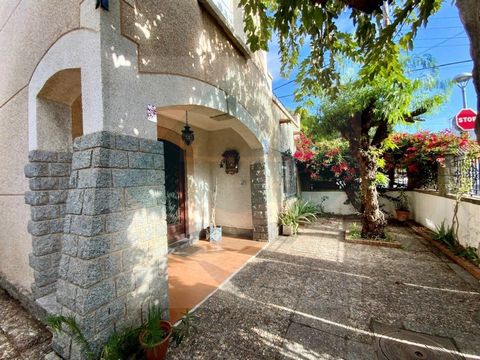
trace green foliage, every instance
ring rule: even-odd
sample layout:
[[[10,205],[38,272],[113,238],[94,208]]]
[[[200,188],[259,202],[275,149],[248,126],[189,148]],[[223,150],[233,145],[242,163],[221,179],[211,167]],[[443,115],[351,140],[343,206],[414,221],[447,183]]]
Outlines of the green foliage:
[[[148,347],[153,347],[164,339],[168,335],[167,331],[160,326],[160,323],[163,318],[163,312],[161,308],[157,306],[152,306],[148,308],[147,319],[142,329],[146,332],[143,338],[144,343]]]
[[[355,222],[350,226],[349,233],[350,237],[354,239],[359,239],[362,237],[361,234],[361,227]]]
[[[317,218],[317,214],[319,214],[319,208],[315,205],[308,201],[298,200],[291,205],[283,210],[279,217],[279,221],[281,225],[291,226],[294,234],[297,234],[300,224],[310,223]]]
[[[127,359],[131,360],[141,358],[141,354],[142,350],[138,341],[139,335],[144,330],[146,333],[143,339],[146,345],[152,347],[164,339],[167,334],[165,330],[160,327],[160,323],[163,313],[162,309],[156,306],[151,306],[148,311],[145,323],[140,326],[133,328],[128,328],[119,333],[117,332],[111,335],[101,351],[100,360],[112,360]],[[45,319],[46,324],[55,332],[61,332],[73,337],[73,341],[81,347],[82,352],[88,360],[93,360],[96,358],[87,341],[76,321],[74,317],[67,317],[60,315],[52,315]],[[172,342],[174,346],[178,346],[184,339],[197,331],[195,323],[197,318],[191,311],[187,311],[178,323],[173,327],[172,336]]]
[[[396,83],[402,84],[408,81],[403,72],[400,56],[401,52],[413,49],[413,40],[419,28],[426,25],[429,17],[440,9],[443,0],[389,0],[390,20],[387,24],[384,20],[381,7],[369,5],[369,10],[354,8],[353,2],[345,0],[240,0],[240,4],[244,9],[244,26],[247,36],[247,42],[253,51],[261,49],[266,50],[273,34],[278,38],[279,50],[283,74],[287,75],[293,69],[299,67],[297,82],[302,85],[297,95],[297,99],[307,96],[318,96],[326,89],[331,94],[340,94],[341,90],[338,86],[340,81],[339,62],[359,64],[361,79],[367,83],[378,77],[389,78]],[[300,50],[307,42],[310,49],[309,55],[300,60]],[[351,24],[353,31],[347,30]]]
[[[354,222],[355,223],[352,223],[349,229],[349,237],[353,239],[362,239],[362,230],[358,223]],[[390,233],[385,233],[385,236],[380,238],[376,237],[372,238],[367,239],[369,240],[373,240],[387,242],[393,242],[394,240]]]
[[[480,258],[477,251],[479,251],[475,248],[470,246],[467,247],[462,249],[456,252],[457,255],[463,257],[471,262],[476,265],[480,267]]]
[[[73,341],[80,346],[82,352],[88,360],[93,360],[95,357],[93,352],[86,339],[82,333],[74,317],[68,317],[61,315],[51,315],[46,318],[45,322],[54,332],[59,333],[65,333],[71,336]]]
[[[134,328],[128,328],[123,331],[119,333],[116,332],[110,336],[107,342],[102,350],[100,358],[102,360],[137,359],[142,351],[139,345],[138,340],[139,335],[142,330],[141,326]]]
[[[184,339],[197,332],[198,329],[195,323],[198,317],[188,310],[183,316],[179,324],[175,326],[172,336],[172,341],[175,347],[182,343]]]
[[[453,227],[451,227],[447,225],[445,225],[445,221],[443,221],[439,227],[438,225],[432,236],[433,239],[444,244],[445,245],[450,248],[454,247],[456,243],[455,238]]]
[[[466,259],[475,265],[480,267],[480,258],[478,254],[478,250],[475,248],[470,246],[464,247],[460,245],[457,241],[457,237],[453,226],[446,226],[444,221],[440,226],[439,225],[434,233],[433,232],[432,238],[437,241],[443,244],[448,248],[456,255],[462,257]]]

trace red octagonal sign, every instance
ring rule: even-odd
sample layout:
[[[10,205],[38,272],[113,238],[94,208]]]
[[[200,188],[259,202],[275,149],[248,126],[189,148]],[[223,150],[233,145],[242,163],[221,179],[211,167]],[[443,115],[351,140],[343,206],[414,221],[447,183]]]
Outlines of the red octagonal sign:
[[[475,111],[471,109],[462,109],[456,116],[456,123],[459,128],[465,131],[474,130],[475,124],[476,115],[477,115]]]

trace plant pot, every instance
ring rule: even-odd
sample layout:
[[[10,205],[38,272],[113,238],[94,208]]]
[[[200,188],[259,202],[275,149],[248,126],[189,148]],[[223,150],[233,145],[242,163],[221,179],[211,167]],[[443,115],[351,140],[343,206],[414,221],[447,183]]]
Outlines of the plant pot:
[[[291,236],[293,233],[293,227],[290,225],[282,225],[282,235],[287,236]]]
[[[142,331],[139,336],[139,341],[141,345],[144,350],[145,356],[147,360],[162,360],[165,358],[168,348],[171,336],[172,336],[172,327],[171,323],[167,321],[161,320],[160,323],[160,327],[166,331],[168,335],[164,339],[157,343],[152,347],[145,344],[143,340],[146,333]]]
[[[214,227],[212,226],[207,228],[207,239],[213,242],[217,242],[222,240],[222,227],[220,226]]]
[[[397,220],[403,222],[409,219],[410,213],[410,211],[406,210],[396,210],[396,216]]]

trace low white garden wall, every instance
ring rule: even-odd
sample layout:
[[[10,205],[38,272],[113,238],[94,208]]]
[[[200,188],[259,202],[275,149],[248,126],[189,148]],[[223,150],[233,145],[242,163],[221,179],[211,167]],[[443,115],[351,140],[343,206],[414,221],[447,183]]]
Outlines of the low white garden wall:
[[[345,192],[336,190],[326,190],[328,191],[302,192],[302,199],[310,201],[316,204],[322,204],[325,212],[340,215],[353,215],[358,213],[351,204],[346,204],[347,198]],[[379,202],[385,211],[392,216],[394,216],[394,207],[390,200],[380,197]],[[399,194],[395,191],[390,191],[388,194],[395,197]],[[323,197],[326,199],[322,202]]]
[[[455,202],[453,197],[449,197],[441,196],[434,192],[418,191],[407,191],[410,202],[411,212],[411,217],[418,223],[434,231],[444,220],[446,225],[451,226]],[[480,200],[473,200],[472,202],[462,201],[459,208],[459,235],[460,243],[464,246],[472,246],[480,249]],[[332,191],[302,192],[302,198],[318,204],[322,203],[322,198],[326,198],[323,202],[325,212],[341,215],[350,215],[356,213],[354,208],[349,204],[345,204],[347,198],[344,191]],[[394,216],[394,207],[390,200],[380,197],[379,201],[384,207],[383,209],[392,216]],[[399,192],[391,191],[387,193],[391,196],[397,196]]]
[[[413,217],[415,221],[427,227],[432,230],[441,225],[442,221],[451,226],[455,201],[453,198],[449,197],[440,196],[435,193],[429,193],[421,191],[414,191],[409,193],[413,212]],[[480,248],[480,201],[477,200],[473,202],[461,201],[458,214],[459,222],[459,241],[464,246],[472,246],[476,248]]]

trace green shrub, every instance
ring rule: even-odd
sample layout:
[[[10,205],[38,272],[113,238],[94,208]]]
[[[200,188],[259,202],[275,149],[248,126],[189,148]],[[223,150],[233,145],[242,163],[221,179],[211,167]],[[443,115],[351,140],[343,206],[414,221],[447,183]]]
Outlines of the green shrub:
[[[433,239],[444,244],[448,247],[451,248],[455,246],[455,236],[453,228],[447,225],[445,225],[445,221],[443,221],[441,225],[436,227],[436,231],[434,231],[433,236],[432,234]]]
[[[118,333],[116,332],[111,335],[101,351],[100,360],[110,360],[127,359],[131,360],[139,358],[143,359],[142,354],[143,350],[140,345],[138,339],[140,332],[146,331],[144,342],[148,345],[154,345],[165,337],[166,333],[159,325],[162,318],[163,311],[157,306],[152,306],[148,312],[147,321],[140,326],[126,329]],[[45,319],[46,324],[55,332],[68,334],[81,348],[81,350],[86,359],[93,360],[97,358],[88,343],[85,337],[82,333],[74,317],[67,317],[60,315],[51,315]],[[192,312],[187,311],[179,322],[173,327],[172,338],[172,345],[177,346],[187,337],[197,331],[195,323],[197,318]]]
[[[455,254],[462,257],[463,257],[478,266],[480,266],[480,258],[477,252],[477,249],[473,247],[469,246],[465,248],[460,250]]]
[[[317,218],[317,214],[319,213],[319,208],[314,204],[308,201],[298,200],[291,205],[282,211],[282,212],[279,216],[279,221],[281,225],[291,226],[294,234],[297,234],[300,224],[310,223]]]

